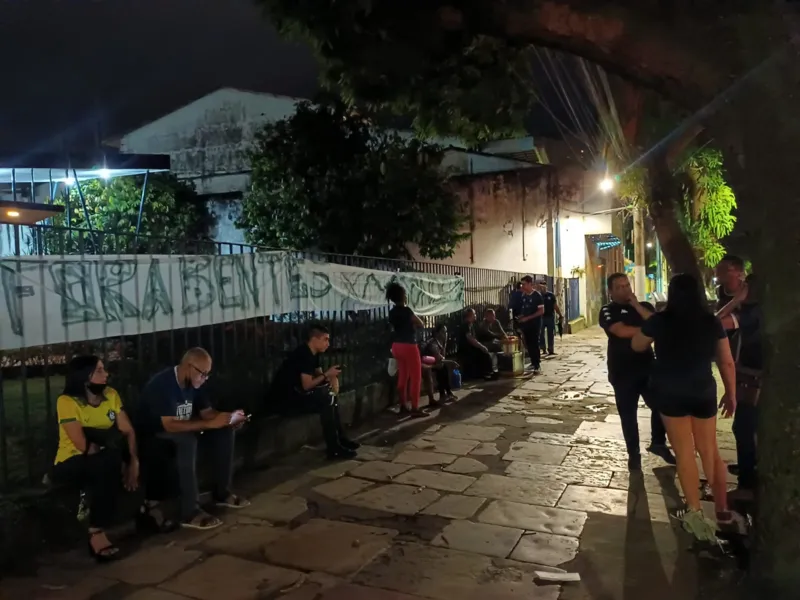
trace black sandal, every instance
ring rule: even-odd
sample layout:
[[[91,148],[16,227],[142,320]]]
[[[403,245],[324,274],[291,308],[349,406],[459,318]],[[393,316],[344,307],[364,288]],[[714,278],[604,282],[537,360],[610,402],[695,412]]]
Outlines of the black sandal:
[[[180,527],[180,523],[165,516],[159,504],[151,505],[143,503],[140,508],[136,518],[136,524],[138,529],[143,532],[149,533],[160,534],[173,532]]]
[[[88,551],[90,556],[98,563],[107,563],[121,559],[121,555],[118,547],[111,543],[103,548],[96,550],[93,548],[91,541],[95,536],[106,533],[102,530],[97,530],[99,531],[90,532],[88,542]]]

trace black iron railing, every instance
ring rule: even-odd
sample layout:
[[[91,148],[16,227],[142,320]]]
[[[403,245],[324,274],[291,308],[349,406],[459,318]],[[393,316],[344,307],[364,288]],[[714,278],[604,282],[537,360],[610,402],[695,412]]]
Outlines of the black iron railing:
[[[302,342],[304,325],[312,319],[324,322],[330,329],[332,343],[324,362],[347,365],[342,374],[342,389],[350,389],[383,379],[390,346],[386,304],[366,310],[317,310],[262,314],[205,324],[173,309],[167,327],[156,328],[148,319],[139,319],[135,327],[119,328],[127,309],[168,313],[168,298],[136,293],[145,298],[144,306],[132,307],[124,294],[107,293],[103,298],[91,297],[99,285],[109,290],[124,277],[132,255],[152,269],[155,263],[160,270],[160,282],[169,287],[181,267],[180,256],[258,255],[269,250],[241,244],[169,239],[75,229],[0,225],[0,300],[12,326],[17,308],[29,323],[33,318],[35,333],[17,347],[0,346],[0,490],[38,483],[52,462],[58,438],[55,408],[63,384],[67,362],[78,354],[95,354],[102,357],[111,376],[110,384],[120,392],[129,411],[135,411],[140,388],[156,371],[175,364],[186,349],[201,345],[214,356],[213,375],[206,386],[220,408],[243,406],[256,414],[264,413],[272,374],[288,352]],[[389,272],[460,276],[464,281],[463,306],[506,308],[510,292],[523,273],[447,265],[437,263],[291,251],[284,254],[289,258]],[[24,280],[45,287],[58,284],[64,330],[53,331],[52,319],[46,319],[44,302],[24,286]],[[445,321],[455,326],[460,320],[459,310],[426,318],[426,326]],[[577,293],[562,293],[571,287],[566,279],[556,285],[568,315]],[[183,303],[192,302],[200,287],[183,286]],[[247,293],[233,284],[226,294]],[[223,262],[234,271],[239,262]],[[216,301],[223,302],[221,285]],[[19,277],[22,268],[28,269],[23,279]],[[448,350],[456,351],[454,338]]]

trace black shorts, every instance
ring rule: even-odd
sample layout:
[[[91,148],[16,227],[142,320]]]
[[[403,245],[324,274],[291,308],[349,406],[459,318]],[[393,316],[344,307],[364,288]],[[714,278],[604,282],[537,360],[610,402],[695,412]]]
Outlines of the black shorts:
[[[691,417],[699,419],[709,419],[717,416],[718,409],[716,398],[709,396],[704,397],[692,396],[683,396],[667,395],[657,394],[653,400],[654,406],[661,415],[675,418],[682,417]]]

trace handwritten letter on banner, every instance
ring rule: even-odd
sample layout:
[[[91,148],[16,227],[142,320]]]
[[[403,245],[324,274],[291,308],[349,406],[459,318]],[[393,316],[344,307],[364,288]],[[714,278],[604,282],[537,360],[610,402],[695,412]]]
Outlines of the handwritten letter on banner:
[[[66,257],[17,257],[0,259],[0,350],[192,327],[299,311],[333,311],[366,310],[386,307],[385,287],[394,278],[407,289],[411,306],[421,315],[440,315],[460,310],[464,305],[464,282],[461,277],[373,270],[343,265],[299,260],[284,252],[214,256],[155,256],[151,255]]]

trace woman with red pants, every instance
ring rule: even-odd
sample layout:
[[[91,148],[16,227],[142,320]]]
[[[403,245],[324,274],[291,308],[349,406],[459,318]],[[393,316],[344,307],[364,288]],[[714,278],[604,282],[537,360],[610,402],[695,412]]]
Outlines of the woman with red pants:
[[[405,289],[397,283],[389,283],[386,292],[386,299],[394,304],[389,313],[389,320],[393,330],[392,354],[397,363],[399,399],[401,412],[408,410],[410,404],[411,416],[416,418],[427,416],[424,412],[419,409],[419,403],[421,384],[421,358],[419,348],[416,342],[416,329],[423,326],[422,322],[407,305],[407,298]]]

